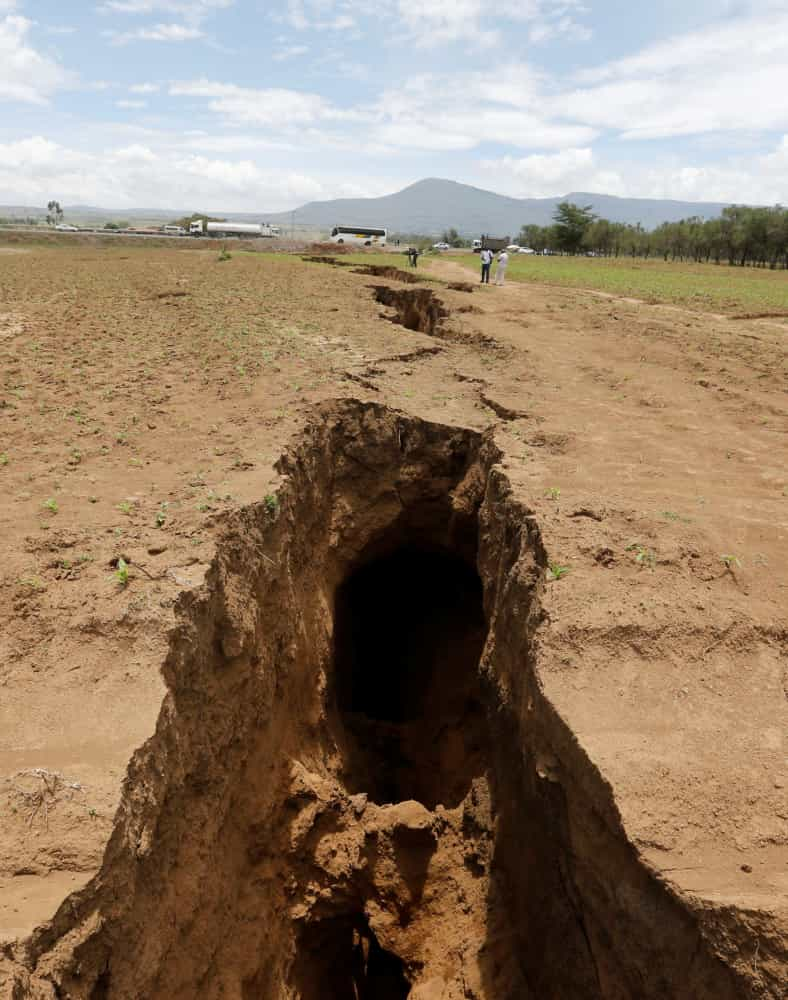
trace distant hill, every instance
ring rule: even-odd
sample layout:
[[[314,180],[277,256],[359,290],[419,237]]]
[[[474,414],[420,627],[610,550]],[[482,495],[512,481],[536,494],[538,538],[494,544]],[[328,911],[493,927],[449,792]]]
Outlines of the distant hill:
[[[393,194],[377,198],[345,199],[309,203],[294,211],[295,224],[329,227],[337,224],[383,226],[398,232],[436,234],[452,226],[466,236],[486,233],[515,236],[523,224],[547,225],[551,222],[556,205],[565,200],[592,207],[597,214],[613,221],[641,225],[650,230],[663,222],[674,221],[695,215],[705,218],[718,216],[726,204],[626,198],[574,191],[564,196],[538,199],[517,199],[449,180],[424,179]],[[270,215],[270,222],[286,225],[294,217],[292,212]]]
[[[64,206],[66,221],[97,225],[109,220],[122,219],[139,222],[160,223],[188,215],[193,211],[204,211],[213,216],[236,221],[262,221],[278,224],[286,231],[294,224],[297,230],[327,230],[336,225],[384,226],[391,231],[437,235],[452,226],[468,237],[484,233],[515,236],[524,224],[550,224],[557,203],[566,200],[591,207],[597,214],[613,221],[640,225],[649,230],[660,224],[696,215],[705,218],[718,216],[727,203],[624,198],[601,194],[574,192],[559,197],[517,199],[472,186],[445,179],[424,179],[392,194],[375,198],[339,199],[308,203],[293,211],[269,213],[263,211],[223,212],[208,205],[166,210],[144,208],[112,210],[87,206]],[[0,216],[44,216],[46,209],[27,206],[0,206]]]

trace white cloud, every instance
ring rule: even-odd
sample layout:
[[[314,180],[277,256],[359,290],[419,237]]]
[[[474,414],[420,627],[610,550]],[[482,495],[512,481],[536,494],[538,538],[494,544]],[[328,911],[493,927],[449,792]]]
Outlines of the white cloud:
[[[160,84],[147,82],[145,83],[130,85],[129,92],[137,94],[150,94],[157,93],[160,89]]]
[[[18,7],[18,0],[0,0],[0,14],[4,14],[16,10]]]
[[[71,85],[75,78],[56,62],[33,49],[26,40],[33,23],[22,16],[10,15],[0,20],[0,100],[15,101],[43,105],[57,91]]]
[[[590,38],[592,32],[575,21],[575,15],[588,12],[580,0],[521,0],[506,7],[496,7],[488,0],[432,0],[421,4],[408,0],[285,0],[284,11],[274,10],[271,15],[274,20],[282,21],[298,31],[313,31],[357,29],[364,18],[373,18],[377,25],[387,22],[402,31],[407,41],[422,49],[460,42],[472,42],[475,48],[496,46],[505,41],[505,22],[531,22],[531,40],[538,43],[557,37],[578,41]]]
[[[521,197],[544,197],[564,194],[578,190],[630,197],[766,204],[785,202],[788,194],[788,135],[784,135],[774,151],[753,158],[733,157],[716,164],[684,164],[674,155],[664,155],[647,163],[607,163],[589,148],[564,149],[554,154],[540,154],[519,158],[508,156],[480,161],[480,167],[490,176],[490,187]]]
[[[632,55],[577,74],[580,86],[549,101],[547,110],[552,114],[565,114],[597,127],[619,130],[629,139],[645,139],[742,129],[778,130],[788,127],[788,8],[768,13],[745,16],[651,45]]]
[[[141,109],[147,107],[147,102],[143,100],[134,100],[122,99],[115,102],[116,106],[121,109]]]
[[[296,58],[305,54],[309,51],[309,47],[305,45],[292,45],[285,46],[278,50],[272,57],[274,61],[281,62]]]
[[[487,142],[519,148],[558,148],[588,143],[595,138],[597,131],[582,124],[553,120],[542,113],[538,83],[539,77],[524,67],[510,67],[501,69],[499,77],[491,79],[481,74],[424,75],[411,77],[402,87],[385,91],[373,107],[377,123],[371,136],[382,145],[413,149],[438,150],[468,150]],[[463,95],[461,102],[455,97],[460,91]]]
[[[161,23],[151,26],[125,32],[108,31],[104,34],[110,38],[113,44],[121,45],[136,41],[172,42],[176,43],[196,40],[205,37],[204,32],[199,28],[187,25],[171,23],[167,24]]]
[[[210,109],[226,118],[229,122],[288,128],[326,120],[338,120],[351,115],[342,112],[320,95],[281,88],[254,89],[204,80],[172,83],[169,93],[173,96],[193,97],[208,99]]]
[[[80,153],[39,136],[8,144],[0,144],[0,188],[22,202],[43,203],[52,196],[66,203],[95,203],[118,209],[143,206],[173,209],[192,209],[236,211],[274,211],[287,209],[310,200],[343,196],[381,193],[380,188],[368,186],[363,180],[345,176],[339,181],[322,182],[300,171],[262,167],[249,159],[232,160],[179,151],[158,150],[147,145],[135,144],[98,154]]]
[[[169,14],[180,16],[188,20],[202,20],[209,16],[213,11],[228,8],[234,5],[235,0],[106,0],[98,6],[99,13],[107,14],[114,13],[135,15],[156,13],[160,11]]]

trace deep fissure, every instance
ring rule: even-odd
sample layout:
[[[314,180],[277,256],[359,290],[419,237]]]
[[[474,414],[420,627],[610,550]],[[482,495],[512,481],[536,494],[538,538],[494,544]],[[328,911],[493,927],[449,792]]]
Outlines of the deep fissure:
[[[474,567],[450,549],[439,545],[407,543],[365,562],[351,573],[337,592],[335,618],[335,662],[338,706],[353,743],[352,762],[345,779],[351,792],[366,792],[372,801],[382,804],[414,799],[433,809],[439,803],[451,808],[463,800],[473,779],[485,769],[486,741],[484,714],[479,694],[478,665],[486,634],[480,579]]]
[[[299,952],[303,960],[299,966],[298,983],[300,1000],[404,1000],[410,995],[410,984],[406,976],[404,964],[399,957],[381,946],[362,912],[317,921],[303,929],[299,943]]]
[[[228,997],[256,1000],[398,1000],[405,997],[540,1000],[623,998],[733,1000],[743,995],[689,908],[655,880],[624,833],[609,787],[540,688],[539,657],[544,655],[542,597],[547,561],[536,516],[515,494],[491,435],[424,421],[375,404],[343,399],[322,408],[278,466],[283,478],[275,515],[269,502],[250,505],[229,521],[205,587],[182,600],[183,620],[163,669],[169,692],[156,732],[135,755],[100,878],[69,900],[33,941],[20,968],[20,998],[39,973],[63,996]]]
[[[421,288],[411,289],[397,289],[386,286],[372,286],[378,303],[394,308],[396,315],[386,318],[411,330],[424,333],[430,336],[435,335],[440,322],[448,316],[448,312],[440,301],[430,289]]]

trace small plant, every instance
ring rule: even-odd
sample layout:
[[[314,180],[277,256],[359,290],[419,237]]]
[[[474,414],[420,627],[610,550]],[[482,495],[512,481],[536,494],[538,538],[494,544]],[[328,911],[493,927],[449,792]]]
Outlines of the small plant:
[[[734,569],[741,568],[741,561],[735,554],[721,554],[720,559],[724,564],[726,570],[732,573]]]
[[[560,500],[561,492],[560,487],[550,487],[545,491],[544,496],[549,499],[556,501]]]
[[[220,252],[217,258],[218,262],[223,262],[231,260],[232,256],[225,246],[223,247]]]
[[[46,584],[40,577],[32,577],[20,578],[17,582],[20,587],[31,592],[43,592],[46,588]]]
[[[58,514],[59,508],[57,502],[54,498],[48,498],[43,504],[44,507],[54,514]]]
[[[547,576],[549,580],[553,580],[555,581],[559,580],[570,572],[570,567],[566,566],[562,566],[556,563],[549,563]]]
[[[626,547],[626,551],[635,553],[635,562],[641,567],[647,567],[653,570],[656,565],[656,553],[654,550],[637,543],[633,543]]]
[[[277,517],[279,510],[279,498],[272,494],[269,494],[264,497],[264,504],[266,511],[273,517]]]
[[[0,453],[0,467],[8,466],[9,462],[9,457],[7,453],[3,452],[4,453]]]
[[[117,505],[117,509],[124,514],[129,515],[132,513],[132,505],[129,501],[124,501]]]
[[[116,568],[113,577],[118,585],[123,588],[127,587],[129,580],[128,565],[122,556],[117,558]]]

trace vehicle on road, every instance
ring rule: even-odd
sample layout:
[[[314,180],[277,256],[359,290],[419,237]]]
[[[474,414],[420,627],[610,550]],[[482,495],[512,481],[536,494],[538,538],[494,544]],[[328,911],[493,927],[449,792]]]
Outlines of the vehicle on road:
[[[482,249],[488,249],[495,252],[508,248],[511,242],[510,236],[504,237],[494,237],[487,235],[482,235],[480,241],[474,241],[474,252],[478,252]],[[478,242],[481,244],[477,249],[475,244]]]
[[[507,252],[512,253],[519,253],[520,249],[519,244],[512,243],[506,247]]]
[[[383,228],[376,228],[341,226],[335,226],[331,231],[330,241],[339,244],[356,244],[366,246],[386,246],[387,230]]]
[[[183,236],[187,235],[186,229],[177,225],[165,225],[161,230],[164,235],[173,236]]]
[[[535,252],[532,248],[528,247],[520,247],[517,251],[518,254],[535,254]]]
[[[439,242],[431,246],[433,250],[445,251],[450,249],[450,244],[443,242]]]
[[[482,239],[474,239],[471,244],[472,252],[476,253],[481,251],[482,247]]]
[[[245,238],[275,238],[280,236],[280,228],[262,223],[241,223],[225,221],[210,221],[205,224],[203,219],[190,222],[189,235],[198,237],[205,236],[216,238],[226,238],[230,237]]]
[[[78,227],[72,225],[66,224],[59,224],[55,226],[56,231],[65,232],[79,232]]]

